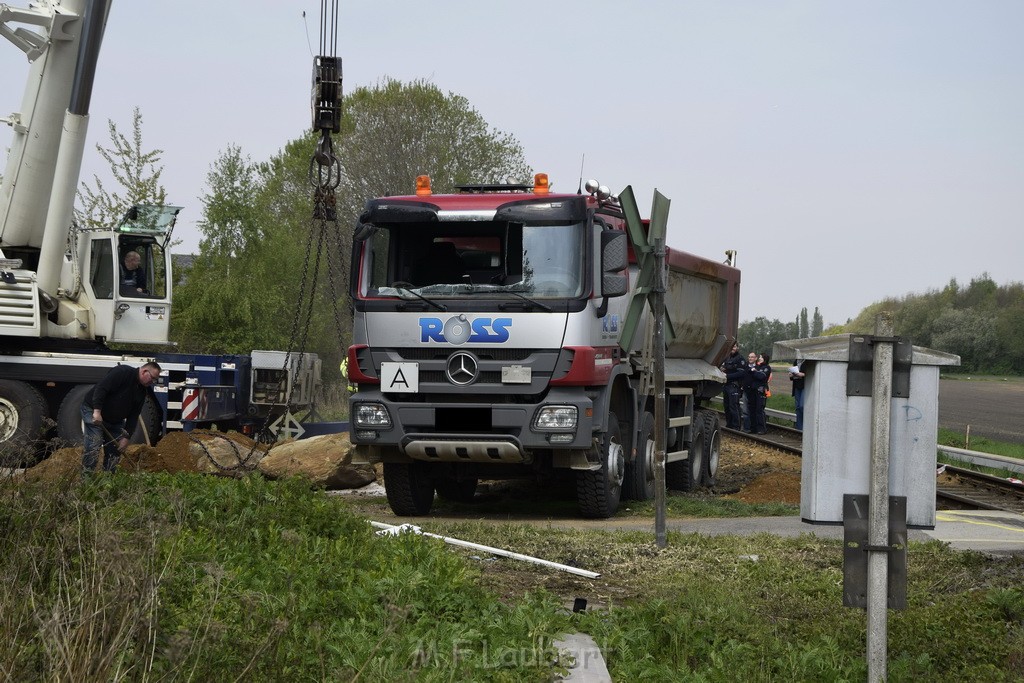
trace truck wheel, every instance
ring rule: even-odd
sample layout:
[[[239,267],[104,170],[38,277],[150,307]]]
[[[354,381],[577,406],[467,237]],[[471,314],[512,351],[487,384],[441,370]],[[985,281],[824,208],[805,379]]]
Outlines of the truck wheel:
[[[623,495],[628,499],[643,501],[652,499],[655,493],[654,466],[655,443],[654,438],[654,417],[649,411],[642,414],[640,433],[636,447],[636,457],[626,467],[623,485]]]
[[[455,502],[467,503],[472,502],[475,495],[478,482],[477,478],[465,479],[457,479],[453,477],[438,478],[434,483],[437,494],[444,499]]]
[[[147,396],[140,413],[139,424],[137,423],[130,439],[130,443],[137,444],[155,445],[159,441],[162,428],[162,412],[159,406],[151,396]]]
[[[704,485],[710,487],[715,485],[720,455],[720,424],[717,414],[710,410],[702,411],[704,420],[704,450],[706,467],[703,476]]]
[[[699,412],[693,415],[692,436],[687,459],[668,464],[666,468],[666,480],[667,488],[687,492],[695,490],[700,484],[705,469],[705,440],[704,436],[705,424]]]
[[[612,516],[618,508],[622,491],[622,485],[624,473],[624,454],[618,420],[614,412],[608,414],[608,427],[601,444],[599,454],[601,465],[598,470],[580,471],[576,473],[577,495],[577,502],[580,513],[585,517],[596,518],[606,518]]]
[[[94,385],[90,384],[74,385],[67,393],[61,402],[58,410],[57,421],[58,436],[65,443],[74,446],[84,444],[84,434],[80,410],[85,397]]]
[[[66,394],[59,407],[57,419],[58,436],[65,442],[71,445],[81,445],[84,441],[84,433],[80,411],[85,397],[94,385],[76,385]],[[137,424],[129,442],[135,444],[143,444],[147,443],[146,435],[149,437],[148,445],[156,444],[161,430],[161,411],[152,398],[147,396],[140,414],[140,422],[146,426],[144,431],[142,426]]]
[[[434,495],[434,483],[425,464],[417,463],[384,463],[384,482],[389,505],[395,514],[401,516],[418,516],[428,514],[432,506]]]
[[[10,467],[37,461],[36,447],[43,436],[44,421],[48,416],[47,404],[38,390],[24,382],[12,380],[0,380],[0,465]]]

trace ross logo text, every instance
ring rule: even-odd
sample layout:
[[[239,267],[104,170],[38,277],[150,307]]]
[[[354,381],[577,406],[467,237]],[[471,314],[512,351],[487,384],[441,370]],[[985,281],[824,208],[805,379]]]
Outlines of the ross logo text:
[[[419,318],[422,343],[435,342],[457,345],[465,343],[503,343],[509,341],[512,318],[494,318],[480,317],[470,320],[464,315],[460,315],[444,320],[437,318],[427,317]]]

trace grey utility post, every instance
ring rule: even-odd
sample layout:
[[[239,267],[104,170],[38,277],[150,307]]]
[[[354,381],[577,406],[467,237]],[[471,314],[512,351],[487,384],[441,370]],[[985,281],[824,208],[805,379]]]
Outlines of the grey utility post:
[[[868,510],[868,526],[867,632],[868,681],[884,681],[887,677],[887,628],[888,568],[890,545],[889,527],[890,411],[893,375],[893,317],[891,312],[883,312],[876,317],[875,336],[873,340],[871,439]],[[905,560],[905,530],[901,544]]]
[[[844,566],[843,605],[868,609],[868,648],[869,680],[884,680],[886,673],[887,608],[904,608],[906,601],[906,527],[934,528],[939,366],[959,365],[959,356],[910,345],[910,341],[894,336],[891,313],[878,316],[875,335],[842,335],[775,342],[773,358],[797,360],[805,374],[803,451],[801,487],[801,518],[810,524],[844,524]]]

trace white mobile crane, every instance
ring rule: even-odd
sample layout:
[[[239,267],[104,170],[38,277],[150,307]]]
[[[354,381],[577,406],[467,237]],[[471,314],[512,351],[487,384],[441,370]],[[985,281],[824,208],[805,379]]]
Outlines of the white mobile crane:
[[[302,375],[297,381],[279,382],[284,352],[254,352],[252,356],[198,356],[178,354],[112,352],[106,344],[165,345],[168,341],[172,289],[170,239],[179,206],[138,206],[129,208],[119,226],[93,231],[73,226],[73,207],[85,148],[92,83],[110,4],[109,0],[40,0],[20,9],[0,3],[0,35],[24,53],[31,65],[20,112],[1,119],[13,128],[14,136],[0,187],[0,455],[13,444],[36,440],[45,432],[49,417],[55,419],[58,435],[71,442],[82,438],[78,409],[87,390],[114,365],[157,359],[166,371],[142,415],[150,438],[162,431],[217,420],[219,425],[251,429],[275,404],[308,405],[319,378],[320,363],[312,353],[291,358],[287,373]],[[139,254],[141,275],[128,285],[123,260],[130,251]],[[290,396],[268,389],[280,385]],[[195,408],[182,415],[182,403]]]

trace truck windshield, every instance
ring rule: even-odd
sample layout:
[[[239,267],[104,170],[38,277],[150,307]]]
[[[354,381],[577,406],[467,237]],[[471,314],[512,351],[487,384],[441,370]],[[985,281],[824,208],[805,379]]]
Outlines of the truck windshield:
[[[585,256],[584,223],[555,224],[530,224],[481,221],[425,224],[413,223],[383,226],[366,241],[362,258],[360,294],[364,296],[394,296],[408,298],[415,292],[433,299],[471,295],[505,298],[514,293],[537,299],[573,298],[583,295],[583,267]]]

